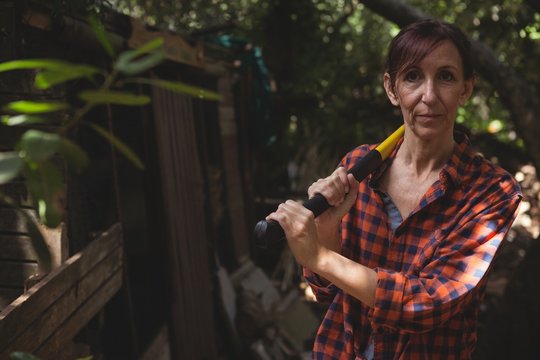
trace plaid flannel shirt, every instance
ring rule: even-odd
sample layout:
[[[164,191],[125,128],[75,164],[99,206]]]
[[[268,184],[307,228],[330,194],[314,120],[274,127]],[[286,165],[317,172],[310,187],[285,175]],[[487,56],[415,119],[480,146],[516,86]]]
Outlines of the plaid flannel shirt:
[[[378,275],[374,306],[370,308],[305,268],[304,276],[312,288],[318,301],[331,303],[316,336],[313,352],[313,359],[361,359],[372,335],[374,343],[374,359],[469,359],[475,347],[479,304],[483,297],[490,264],[513,221],[522,196],[519,186],[510,174],[474,152],[468,140],[463,134],[456,133],[456,145],[452,155],[439,175],[439,179],[429,189],[412,212],[394,231],[390,229],[378,187],[379,177],[395,156],[401,142],[379,169],[360,184],[356,203],[342,221],[341,229],[342,255],[375,270]],[[349,153],[342,160],[341,165],[348,169],[375,146],[362,145]]]

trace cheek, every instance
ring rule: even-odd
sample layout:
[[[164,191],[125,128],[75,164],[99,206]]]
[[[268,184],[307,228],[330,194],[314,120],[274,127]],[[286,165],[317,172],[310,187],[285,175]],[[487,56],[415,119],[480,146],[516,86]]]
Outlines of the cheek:
[[[409,113],[413,111],[415,107],[418,102],[414,96],[410,94],[405,95],[407,96],[402,96],[400,99],[400,107],[403,113]]]
[[[459,92],[449,93],[445,100],[445,103],[449,111],[456,111],[458,107],[462,105],[462,97],[460,93]]]

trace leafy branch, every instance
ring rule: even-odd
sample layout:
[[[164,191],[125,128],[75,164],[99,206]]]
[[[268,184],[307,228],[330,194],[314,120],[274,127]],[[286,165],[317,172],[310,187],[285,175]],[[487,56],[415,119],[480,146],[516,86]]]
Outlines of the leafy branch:
[[[203,99],[215,101],[220,100],[220,94],[188,84],[160,79],[139,77],[141,75],[164,61],[163,39],[157,38],[139,47],[116,54],[102,24],[95,17],[89,17],[88,21],[99,41],[111,59],[111,69],[102,69],[88,64],[78,64],[56,59],[25,59],[0,63],[0,73],[19,70],[31,70],[36,72],[34,83],[35,88],[44,90],[76,80],[87,79],[97,88],[80,91],[77,96],[80,103],[77,105],[62,101],[36,101],[25,99],[8,103],[2,109],[4,113],[0,118],[1,125],[10,126],[23,126],[27,128],[22,134],[13,151],[0,152],[0,184],[6,184],[20,177],[25,180],[40,222],[49,227],[57,227],[64,219],[62,201],[64,186],[63,174],[58,165],[58,159],[62,159],[71,168],[80,173],[88,166],[89,161],[86,152],[77,144],[66,137],[71,129],[84,125],[91,129],[111,144],[137,168],[143,170],[144,164],[134,151],[112,133],[86,118],[90,111],[98,106],[107,105],[130,106],[145,106],[151,102],[151,98],[147,95],[126,91],[122,88],[127,84],[145,84]],[[32,238],[41,263],[45,264],[46,272],[50,267],[50,258],[42,235],[37,231]],[[65,120],[52,131],[43,130],[52,123],[50,116],[65,111]],[[0,194],[0,202],[10,206],[15,206],[15,201],[5,194]]]

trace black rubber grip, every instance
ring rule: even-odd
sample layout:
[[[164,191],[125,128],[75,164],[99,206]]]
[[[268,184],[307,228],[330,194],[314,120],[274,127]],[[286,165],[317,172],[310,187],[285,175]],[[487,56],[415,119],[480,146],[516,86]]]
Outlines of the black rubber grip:
[[[271,221],[261,220],[256,225],[254,231],[254,245],[259,249],[266,249],[275,246],[285,239],[285,234],[279,223],[272,220]],[[359,183],[363,180],[381,164],[382,160],[381,154],[377,150],[372,150],[356,163],[348,172],[352,174]],[[321,194],[317,194],[310,199],[304,202],[303,206],[312,211],[316,218],[331,206]]]

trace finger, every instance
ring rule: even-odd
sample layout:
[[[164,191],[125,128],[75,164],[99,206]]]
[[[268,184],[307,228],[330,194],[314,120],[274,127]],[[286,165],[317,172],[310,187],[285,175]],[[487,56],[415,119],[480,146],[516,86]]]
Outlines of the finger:
[[[354,191],[358,191],[359,182],[356,179],[352,174],[347,174],[347,182],[349,186],[349,188],[353,190]]]
[[[276,211],[271,213],[265,218],[267,221],[272,220],[280,222],[286,219],[290,223],[294,222],[294,219],[302,217],[305,218],[314,217],[313,212],[303,206],[300,202],[292,200],[288,200],[284,203],[281,203],[276,210]]]
[[[289,241],[294,241],[300,237],[304,237],[310,233],[309,229],[313,227],[314,229],[314,216],[312,212],[304,207],[298,202],[291,200],[289,200],[279,205],[277,211],[268,216],[268,218],[279,222],[284,231],[286,236]]]
[[[343,168],[338,168],[332,176],[331,181],[331,185],[332,191],[329,195],[330,199],[329,200],[330,205],[335,206],[339,206],[344,199],[345,196],[348,191],[349,185],[347,179],[347,174]]]
[[[350,188],[348,178],[348,174],[344,167],[341,167],[341,166],[337,168],[334,173],[335,174],[338,176],[341,183],[344,189],[344,193],[348,193]]]
[[[344,175],[337,172],[334,172],[328,177],[324,179],[320,179],[311,186],[308,190],[309,199],[317,194],[321,194],[327,201],[330,205],[335,206],[342,202],[346,192],[346,187],[343,182],[341,176]]]
[[[356,180],[352,174],[348,174],[347,178],[349,185],[350,190],[346,196],[343,203],[343,209],[345,210],[343,214],[346,212],[351,208],[355,201],[357,197],[358,189],[359,182]]]
[[[282,209],[284,211],[291,217],[295,217],[305,219],[314,218],[314,215],[312,211],[303,206],[301,202],[292,200],[288,200],[283,204]]]
[[[265,219],[268,221],[275,221],[279,223],[281,227],[284,231],[287,237],[291,227],[291,222],[290,215],[286,209],[285,208],[285,204],[281,203],[278,207],[275,212],[270,213]]]
[[[318,193],[321,193],[325,183],[325,179],[320,178],[309,186],[308,191],[308,198],[312,198],[314,196]]]
[[[265,218],[266,221],[274,220],[274,218],[275,212],[271,212],[273,213],[268,214]]]

